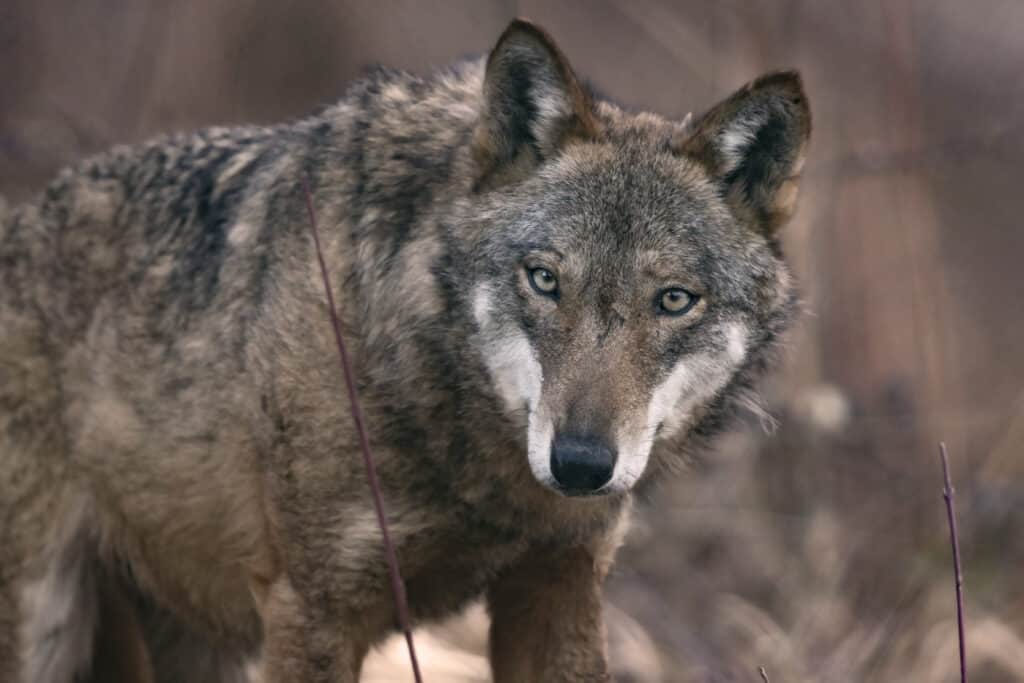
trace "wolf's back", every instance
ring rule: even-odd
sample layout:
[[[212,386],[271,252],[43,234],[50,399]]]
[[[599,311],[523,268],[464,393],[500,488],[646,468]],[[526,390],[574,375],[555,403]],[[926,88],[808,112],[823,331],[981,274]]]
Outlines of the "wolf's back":
[[[55,338],[69,341],[84,332],[98,303],[110,292],[128,292],[154,283],[154,273],[166,275],[159,286],[190,302],[202,301],[215,288],[225,246],[225,232],[259,167],[265,164],[273,146],[269,130],[256,128],[210,129],[195,134],[166,136],[135,146],[120,146],[64,169],[37,197],[19,207],[0,207],[0,243],[3,247],[4,279],[41,313]]]

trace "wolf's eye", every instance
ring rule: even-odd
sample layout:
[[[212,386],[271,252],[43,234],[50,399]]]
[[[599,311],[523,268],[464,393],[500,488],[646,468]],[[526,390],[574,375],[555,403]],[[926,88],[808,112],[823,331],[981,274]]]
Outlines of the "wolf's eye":
[[[539,293],[546,296],[553,297],[557,295],[558,289],[558,282],[556,276],[549,270],[542,267],[528,269],[528,276],[531,286]]]
[[[690,310],[698,301],[700,297],[680,288],[670,288],[662,291],[659,297],[659,305],[660,311],[668,315],[679,316],[684,314]]]

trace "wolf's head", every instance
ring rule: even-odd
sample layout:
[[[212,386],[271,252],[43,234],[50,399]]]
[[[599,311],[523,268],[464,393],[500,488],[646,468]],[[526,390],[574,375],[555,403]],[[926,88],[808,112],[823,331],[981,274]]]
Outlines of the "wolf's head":
[[[793,292],[775,234],[791,213],[810,128],[809,108],[796,73],[769,74],[751,83],[693,122],[671,123],[649,114],[629,115],[610,104],[593,101],[549,36],[528,22],[516,21],[506,30],[486,63],[481,114],[472,145],[478,178],[470,211],[472,284],[467,289],[482,356],[504,410],[525,428],[529,464],[538,481],[568,495],[625,492],[645,473],[653,446],[663,440],[684,440],[714,417],[760,366],[767,347],[791,316]]]

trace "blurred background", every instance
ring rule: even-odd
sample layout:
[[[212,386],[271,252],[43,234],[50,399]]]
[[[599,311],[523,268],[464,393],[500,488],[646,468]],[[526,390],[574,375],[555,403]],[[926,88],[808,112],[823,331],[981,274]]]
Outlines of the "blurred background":
[[[687,474],[646,495],[609,587],[611,647],[621,681],[759,681],[762,665],[773,683],[808,681],[955,681],[957,665],[954,595],[937,441],[949,444],[961,529],[972,681],[1024,681],[1024,240],[1020,170],[1024,164],[1024,5],[1018,0],[872,0],[678,0],[355,2],[336,0],[2,0],[0,13],[0,194],[17,202],[39,189],[60,166],[113,144],[210,124],[277,122],[337,98],[366,65],[378,63],[420,71],[487,50],[512,16],[527,15],[550,30],[581,74],[622,105],[678,117],[704,109],[765,69],[797,66],[804,74],[816,123],[797,216],[786,232],[785,247],[804,288],[806,314],[787,345],[784,366],[764,385],[765,403],[777,426],[751,415]],[[479,610],[420,637],[431,681],[486,681],[484,616]],[[366,668],[366,681],[409,680],[403,650],[389,643]]]

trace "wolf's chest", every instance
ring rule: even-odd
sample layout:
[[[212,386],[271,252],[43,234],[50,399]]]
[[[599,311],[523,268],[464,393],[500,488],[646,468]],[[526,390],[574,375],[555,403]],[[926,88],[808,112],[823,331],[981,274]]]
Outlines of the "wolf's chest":
[[[445,617],[462,609],[469,603],[481,596],[493,575],[503,566],[511,562],[512,554],[507,554],[503,563],[494,562],[495,555],[491,556],[489,566],[456,561],[438,562],[407,578],[406,582],[409,605],[413,615],[418,619],[436,619]]]
[[[510,538],[475,526],[471,523],[449,520],[448,524],[440,525],[422,533],[411,534],[402,539],[398,550],[411,611],[418,619],[443,617],[460,609],[481,595],[490,580],[524,553],[526,542],[521,538]]]

